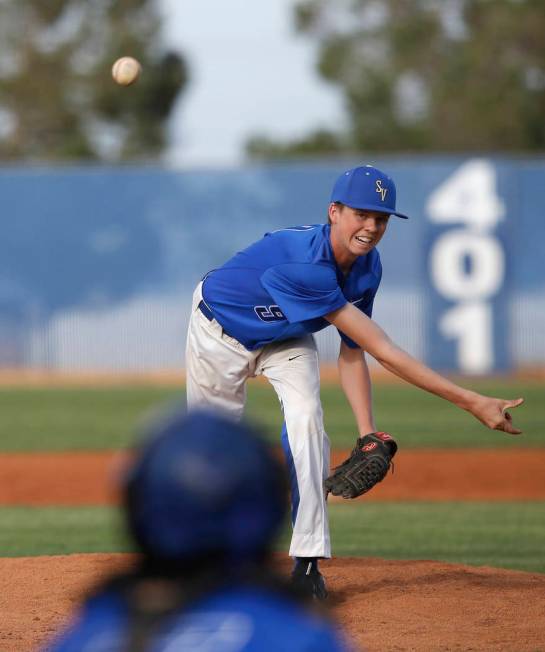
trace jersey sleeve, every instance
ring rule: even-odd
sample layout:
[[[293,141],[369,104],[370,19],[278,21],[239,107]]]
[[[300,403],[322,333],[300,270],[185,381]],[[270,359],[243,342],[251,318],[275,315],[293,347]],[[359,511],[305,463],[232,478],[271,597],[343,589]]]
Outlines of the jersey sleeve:
[[[342,307],[347,301],[339,286],[334,268],[325,265],[302,263],[287,263],[266,269],[260,280],[262,285],[272,297],[286,317],[290,323],[303,321],[321,317]]]

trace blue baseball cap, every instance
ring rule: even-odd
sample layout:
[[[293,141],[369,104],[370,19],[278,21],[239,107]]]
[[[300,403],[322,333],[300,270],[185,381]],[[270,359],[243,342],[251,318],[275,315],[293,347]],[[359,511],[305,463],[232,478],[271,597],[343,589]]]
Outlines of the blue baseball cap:
[[[386,174],[380,170],[370,165],[353,168],[344,172],[337,180],[332,190],[331,202],[339,202],[355,209],[363,209],[392,214],[408,220],[408,216],[396,211],[396,189],[393,180]]]

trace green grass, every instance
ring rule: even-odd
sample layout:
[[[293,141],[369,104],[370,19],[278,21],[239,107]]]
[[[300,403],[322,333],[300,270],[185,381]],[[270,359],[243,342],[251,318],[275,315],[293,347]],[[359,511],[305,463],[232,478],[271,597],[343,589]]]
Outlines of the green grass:
[[[166,403],[178,403],[185,406],[185,395],[182,389],[133,386],[129,387],[88,388],[0,389],[0,412],[2,416],[0,424],[0,451],[38,451],[113,449],[125,446],[134,441],[136,425],[151,412]]]
[[[330,510],[333,547],[335,556],[369,556],[396,559],[433,559],[473,565],[486,565],[545,573],[545,502],[483,503],[358,503],[332,504]],[[106,507],[56,507],[38,508],[10,507],[0,509],[0,557],[51,554],[67,554],[75,552],[103,552],[126,551],[131,548],[122,531],[119,511]],[[278,546],[278,550],[286,550],[289,532],[287,527]]]
[[[545,501],[506,503],[463,503],[459,502],[439,503],[368,503],[335,505],[330,511],[332,539],[339,555],[372,556],[394,559],[432,559],[472,565],[485,565],[545,573]]]
[[[334,554],[406,559],[437,559],[467,564],[486,565],[545,572],[545,502],[483,503],[359,503],[333,504],[330,509]],[[140,386],[59,389],[6,388],[0,389],[0,451],[36,451],[113,449],[128,445],[134,440],[137,425],[147,415],[172,403],[184,404],[183,389]],[[406,385],[377,385],[375,389],[375,409],[379,427],[395,434],[402,447],[545,447],[545,391],[541,383],[496,380],[464,383],[482,392],[503,397],[525,396],[527,404],[515,412],[515,422],[525,430],[525,436],[516,438],[487,430],[467,414],[436,398]],[[119,512],[108,507],[46,508],[0,507],[0,556],[11,556],[121,551],[131,547],[121,530]],[[334,385],[325,385],[322,392],[327,429],[334,446],[352,447],[355,433],[352,414],[340,389]],[[273,389],[264,384],[249,383],[248,415],[262,423],[271,441],[277,441],[282,418]],[[286,550],[288,533],[286,529],[279,550]]]
[[[485,448],[508,447],[545,447],[545,385],[538,383],[524,383],[516,381],[502,380],[480,382],[464,380],[462,384],[484,394],[505,398],[516,398],[524,396],[526,403],[513,412],[515,424],[526,433],[521,437],[515,437],[487,429],[466,412],[439,398],[406,384],[385,385],[377,384],[374,389],[374,410],[378,428],[392,433],[403,448],[427,447],[450,448],[466,447]],[[335,386],[323,392],[322,398],[324,409],[326,428],[334,445],[340,446],[353,445],[355,431],[351,411],[341,390]]]
[[[146,414],[171,402],[184,403],[183,389],[140,386],[78,389],[4,388],[0,390],[0,451],[37,451],[110,449],[125,446],[133,441],[136,426]],[[545,387],[538,382],[497,381],[463,383],[482,392],[509,398],[524,396],[527,404],[514,412],[515,421],[525,432],[524,437],[512,437],[488,430],[469,415],[446,402],[408,385],[377,385],[373,394],[378,427],[393,433],[402,447],[528,447],[545,446]],[[352,413],[340,388],[332,383],[321,388],[327,429],[333,446],[352,447],[356,435]],[[271,387],[250,382],[247,415],[262,422],[271,441],[278,441],[281,419],[278,401]]]
[[[111,507],[76,507],[0,507],[0,557],[8,557],[67,554],[93,552],[117,552],[130,550],[130,544],[124,533],[120,511]]]

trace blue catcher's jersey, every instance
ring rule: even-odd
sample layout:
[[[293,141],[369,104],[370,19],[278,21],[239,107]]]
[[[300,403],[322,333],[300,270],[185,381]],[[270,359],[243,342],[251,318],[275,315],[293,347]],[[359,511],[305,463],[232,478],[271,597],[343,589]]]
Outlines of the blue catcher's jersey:
[[[336,263],[330,241],[330,226],[325,224],[287,228],[266,234],[263,238],[237,254],[221,267],[208,273],[203,282],[203,300],[227,333],[239,341],[250,351],[272,342],[295,338],[319,331],[330,324],[323,316],[351,302],[371,318],[374,298],[380,282],[382,271],[379,252],[375,249],[357,259],[346,277]],[[341,332],[342,339],[353,349],[358,346]]]
[[[347,644],[329,622],[303,610],[294,603],[274,594],[270,594],[258,589],[244,588],[233,588],[216,593],[195,603],[178,614],[168,616],[155,631],[145,650],[151,652],[279,652],[349,652]],[[79,618],[67,632],[46,648],[44,652],[124,652],[127,648],[129,621],[129,613],[125,602],[118,592],[109,590],[89,600]]]

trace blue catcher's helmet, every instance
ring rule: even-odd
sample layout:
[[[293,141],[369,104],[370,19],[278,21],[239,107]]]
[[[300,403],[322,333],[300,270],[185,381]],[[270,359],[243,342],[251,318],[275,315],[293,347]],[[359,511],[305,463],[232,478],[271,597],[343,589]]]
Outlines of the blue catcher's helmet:
[[[126,480],[126,503],[130,529],[141,549],[150,556],[158,560],[179,562],[218,553],[232,560],[246,560],[257,557],[269,548],[272,539],[283,520],[286,504],[283,468],[252,429],[216,412],[199,410],[187,413],[178,413],[152,431],[152,436],[137,453]]]

